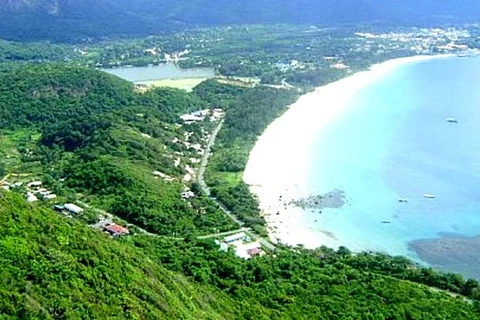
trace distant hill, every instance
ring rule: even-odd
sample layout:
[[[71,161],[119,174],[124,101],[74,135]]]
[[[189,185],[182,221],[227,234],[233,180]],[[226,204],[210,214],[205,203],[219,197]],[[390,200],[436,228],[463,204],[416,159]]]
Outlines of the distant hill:
[[[61,41],[77,40],[90,37],[135,36],[146,35],[192,27],[233,24],[272,23],[292,23],[332,25],[360,23],[401,24],[414,24],[419,25],[430,24],[468,22],[475,21],[480,15],[480,2],[473,0],[458,1],[452,0],[426,0],[422,1],[410,0],[392,0],[388,1],[372,0],[247,0],[240,1],[222,0],[191,0],[177,1],[139,0],[135,1],[121,0],[83,0],[79,1],[67,0],[0,0],[0,38],[19,40],[46,39]]]

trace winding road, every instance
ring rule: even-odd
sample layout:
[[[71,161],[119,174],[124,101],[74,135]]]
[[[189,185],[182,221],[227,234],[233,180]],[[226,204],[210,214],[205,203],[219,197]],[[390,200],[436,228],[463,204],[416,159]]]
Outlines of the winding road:
[[[210,196],[210,190],[204,179],[204,176],[205,172],[208,162],[209,158],[211,155],[211,147],[214,145],[216,137],[221,129],[223,125],[224,121],[224,119],[222,119],[215,128],[212,133],[210,137],[206,147],[201,162],[199,170],[198,169],[197,181],[200,185],[203,192],[208,196]]]
[[[231,233],[242,231],[248,232],[251,236],[257,240],[265,247],[271,251],[274,251],[276,248],[271,242],[266,239],[261,237],[253,232],[250,228],[244,228],[245,223],[237,218],[234,214],[223,205],[215,198],[211,196],[211,193],[209,188],[205,181],[204,176],[206,168],[208,164],[209,157],[211,156],[211,148],[214,144],[216,138],[224,123],[224,119],[222,119],[215,128],[212,133],[206,147],[204,155],[203,155],[197,176],[197,181],[203,193],[205,193],[230,219],[236,223],[241,227],[239,230],[233,231]],[[218,234],[203,236],[197,238],[202,239],[209,238],[219,236],[228,235],[230,232]]]
[[[214,145],[216,137],[221,129],[224,123],[224,119],[222,119],[215,128],[212,133],[205,149],[198,172],[197,177],[197,181],[203,193],[205,193],[210,199],[214,201],[223,212],[231,219],[241,227],[243,227],[245,223],[237,218],[231,211],[226,208],[215,198],[211,196],[211,193],[209,188],[205,181],[204,176],[206,168],[208,164],[209,157],[211,156],[211,147]]]
[[[204,193],[233,221],[240,227],[235,230],[205,235],[196,237],[199,239],[205,239],[222,237],[241,232],[245,232],[251,235],[251,237],[260,242],[263,246],[271,251],[276,249],[272,243],[266,239],[261,237],[255,233],[249,227],[244,227],[245,223],[237,218],[232,212],[225,207],[215,198],[211,196],[211,193],[209,188],[205,181],[204,176],[206,168],[208,164],[209,157],[211,156],[211,147],[214,145],[216,137],[223,125],[225,119],[222,119],[213,130],[205,149],[197,175],[197,181],[203,193]],[[75,202],[85,208],[93,210],[97,213],[105,216],[107,221],[113,221],[113,219],[118,217],[101,209],[95,208],[82,201],[78,200]],[[127,226],[135,226],[140,232],[140,233],[155,237],[159,237],[160,235],[149,232],[139,226],[132,224],[127,224]],[[94,224],[90,226],[100,228],[105,221]],[[179,240],[183,240],[184,238],[161,236],[162,237]]]

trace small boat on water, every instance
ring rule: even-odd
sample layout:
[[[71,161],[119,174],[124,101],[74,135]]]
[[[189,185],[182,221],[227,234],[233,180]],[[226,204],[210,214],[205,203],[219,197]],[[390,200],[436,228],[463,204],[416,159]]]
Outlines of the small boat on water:
[[[403,203],[409,202],[408,201],[408,199],[407,198],[399,197],[398,200],[398,202]]]
[[[384,224],[389,224],[392,222],[389,220],[382,220],[381,222]]]
[[[435,195],[426,193],[425,195],[424,193],[424,197],[430,199],[436,198],[435,197]]]
[[[450,123],[458,123],[458,120],[456,118],[450,117],[445,119],[447,120],[446,121]]]

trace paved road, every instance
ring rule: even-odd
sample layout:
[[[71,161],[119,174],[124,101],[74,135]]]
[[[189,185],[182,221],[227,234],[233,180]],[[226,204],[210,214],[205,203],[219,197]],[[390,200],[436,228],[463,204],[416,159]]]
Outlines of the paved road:
[[[199,170],[198,169],[197,179],[202,191],[213,200],[224,213],[233,221],[238,224],[241,228],[231,231],[206,235],[196,237],[199,239],[204,239],[220,237],[241,232],[248,232],[251,236],[259,241],[263,246],[272,251],[275,251],[275,246],[267,240],[257,235],[249,228],[243,227],[245,223],[237,218],[231,211],[226,208],[215,198],[211,196],[210,190],[204,179],[205,170],[208,164],[209,157],[211,156],[211,147],[214,145],[216,137],[223,125],[225,119],[222,119],[214,129],[205,149],[205,152],[202,158]],[[77,200],[77,203],[85,208],[90,208],[110,219],[117,218],[116,216],[101,209],[93,208],[86,203]],[[133,224],[141,232],[148,235],[158,237],[159,235],[151,233]],[[166,237],[167,238],[182,240],[184,238]]]
[[[238,229],[230,231],[199,236],[196,238],[198,239],[221,238],[229,235],[241,232],[245,232],[251,235],[252,238],[259,241],[263,246],[272,251],[275,251],[275,246],[271,243],[263,238],[255,234],[249,227],[243,227]],[[112,223],[114,218],[121,220],[124,220],[104,210],[92,207],[86,203],[78,200],[76,203],[84,208],[92,210],[99,214],[103,215],[105,218],[90,226],[102,230],[107,223]],[[141,233],[149,236],[166,238],[178,240],[183,240],[186,238],[180,237],[161,236],[147,231],[134,224],[127,224],[127,227],[133,226],[137,228]],[[214,200],[230,217],[235,219],[235,221],[239,221],[226,209],[221,205],[218,201]],[[244,223],[240,221],[243,224]]]
[[[204,155],[203,155],[197,177],[197,181],[200,185],[203,192],[208,196],[210,196],[210,190],[206,183],[205,184],[204,176],[205,172],[208,162],[209,158],[211,155],[211,147],[214,145],[216,137],[218,133],[221,129],[223,125],[224,121],[224,119],[222,119],[215,128],[212,133],[205,149]]]
[[[226,236],[231,235],[236,233],[245,232],[249,232],[250,230],[250,228],[240,228],[240,229],[224,232],[212,234],[201,236],[196,237],[199,239],[217,238]]]
[[[92,210],[99,214],[103,215],[105,217],[96,223],[89,226],[101,230],[108,224],[113,223],[113,219],[116,218],[119,220],[124,220],[106,211],[101,209],[95,208],[86,203],[82,201],[78,200],[76,203],[84,208]],[[205,239],[221,237],[241,232],[246,232],[250,231],[250,228],[241,228],[235,230],[218,233],[210,234],[197,237],[197,239]],[[184,237],[179,237],[163,236],[149,232],[142,228],[134,224],[126,223],[126,226],[129,227],[133,226],[141,233],[149,236],[160,237],[178,240],[184,240]]]
[[[232,234],[238,232],[247,231],[265,247],[273,252],[275,250],[275,246],[267,240],[257,235],[251,230],[248,228],[242,227],[246,224],[237,218],[232,212],[225,207],[215,198],[211,196],[210,190],[204,179],[205,170],[208,164],[209,157],[211,156],[211,147],[214,145],[216,137],[218,133],[223,126],[224,120],[222,119],[217,126],[213,131],[211,136],[207,144],[201,163],[197,176],[197,180],[203,192],[213,200],[222,211],[233,221],[243,228],[231,232]],[[223,234],[216,234],[199,237],[199,239],[202,239],[231,234],[229,233]]]
[[[214,145],[216,137],[218,133],[221,129],[224,123],[224,119],[222,119],[217,126],[213,131],[211,136],[207,144],[204,155],[203,155],[200,166],[197,176],[197,181],[201,188],[203,192],[213,200],[227,216],[241,227],[244,226],[245,223],[237,218],[231,211],[226,208],[215,198],[211,196],[211,193],[209,188],[205,181],[204,176],[206,168],[208,164],[209,157],[211,156],[211,147]]]
[[[243,227],[245,224],[244,222],[240,220],[229,210],[219,202],[216,198],[210,197],[220,208],[225,214],[231,218],[234,222]]]

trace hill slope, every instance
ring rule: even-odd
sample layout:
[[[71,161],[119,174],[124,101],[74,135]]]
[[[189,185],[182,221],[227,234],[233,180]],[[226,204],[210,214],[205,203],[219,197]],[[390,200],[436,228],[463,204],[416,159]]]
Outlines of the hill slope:
[[[283,250],[275,257],[261,257],[248,261],[240,260],[231,253],[223,253],[212,243],[173,242],[169,240],[139,236],[117,241],[77,221],[63,217],[47,209],[26,204],[23,199],[11,193],[0,192],[0,315],[25,319],[72,319],[79,318],[102,319],[110,318],[135,319],[374,319],[480,319],[472,305],[417,284],[382,275],[374,269],[376,257],[367,255],[356,257],[323,249],[316,252]],[[406,260],[380,258],[379,265],[401,266]],[[372,270],[365,269],[367,260],[371,263]]]
[[[256,1],[252,0],[238,1],[222,0],[218,1],[206,0],[168,1],[142,0],[138,1],[86,0],[79,1],[65,0],[0,0],[0,38],[15,39],[38,39],[71,40],[89,37],[118,36],[133,36],[146,35],[190,27],[233,24],[282,23],[335,25],[348,23],[419,24],[428,24],[475,21],[480,13],[480,2],[473,0],[460,1],[448,0],[439,1],[431,0],[421,1],[409,0],[405,1],[395,0],[386,2],[379,0],[264,0]]]
[[[26,319],[60,319],[86,318],[95,319],[119,318],[194,319],[233,319],[235,312],[235,307],[231,298],[213,289],[190,283],[184,276],[167,270],[134,247],[110,240],[107,236],[77,222],[63,218],[49,210],[28,206],[23,199],[13,195],[0,192],[0,315]]]
[[[135,92],[133,84],[102,72],[86,68],[57,65],[26,65],[0,75],[0,165],[5,165],[6,173],[23,173],[41,180],[59,196],[83,201],[108,211],[151,232],[170,235],[204,234],[229,230],[236,227],[226,216],[207,199],[199,196],[188,202],[181,198],[181,193],[188,184],[181,180],[201,158],[192,144],[205,145],[207,130],[216,124],[207,119],[202,124],[182,125],[177,123],[179,115],[209,106],[198,97],[180,90],[161,88],[142,94]],[[153,173],[158,171],[170,177],[169,181],[156,177]]]

